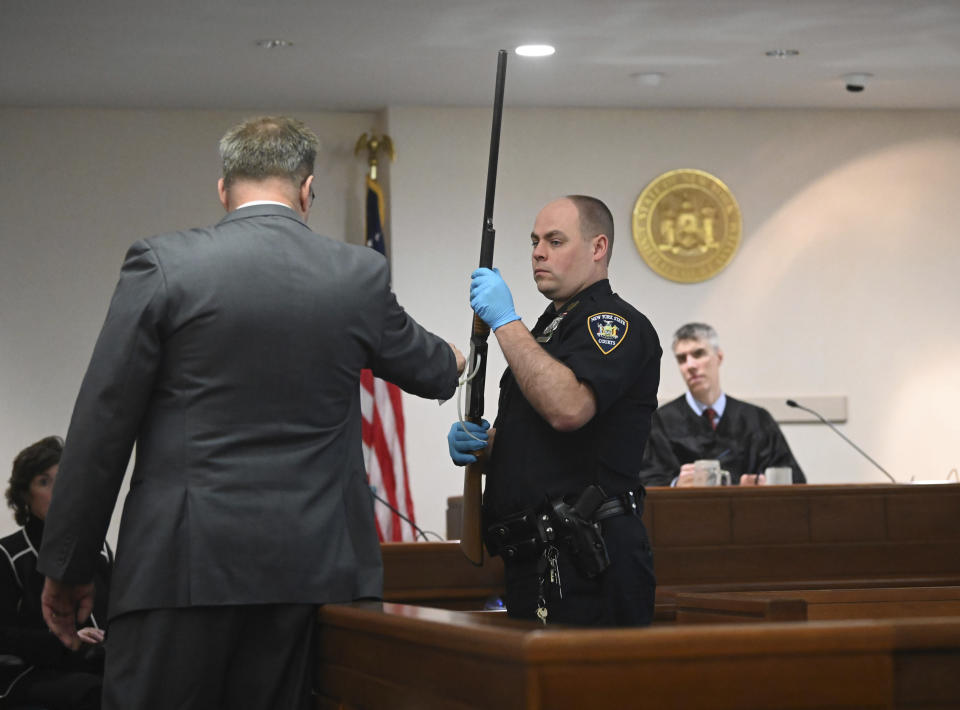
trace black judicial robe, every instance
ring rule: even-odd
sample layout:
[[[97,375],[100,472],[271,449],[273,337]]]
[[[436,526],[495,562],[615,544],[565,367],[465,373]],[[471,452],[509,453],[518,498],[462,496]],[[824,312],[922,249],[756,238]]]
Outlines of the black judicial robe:
[[[650,433],[640,474],[644,486],[669,486],[678,473],[682,465],[700,459],[718,459],[723,469],[730,472],[732,484],[736,484],[744,473],[761,473],[768,467],[789,466],[793,469],[793,483],[805,483],[806,479],[773,417],[765,409],[727,396],[724,412],[715,432],[705,417],[698,417],[682,396],[662,406],[653,414]]]

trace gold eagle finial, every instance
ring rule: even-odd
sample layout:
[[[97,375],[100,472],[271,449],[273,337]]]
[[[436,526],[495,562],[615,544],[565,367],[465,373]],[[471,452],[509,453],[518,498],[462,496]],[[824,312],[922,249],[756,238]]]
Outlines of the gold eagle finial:
[[[365,132],[358,139],[355,146],[355,155],[359,156],[363,150],[366,150],[370,177],[372,181],[377,181],[378,154],[382,151],[387,154],[392,162],[396,160],[396,155],[392,139],[386,134],[378,135],[372,132],[369,134]]]

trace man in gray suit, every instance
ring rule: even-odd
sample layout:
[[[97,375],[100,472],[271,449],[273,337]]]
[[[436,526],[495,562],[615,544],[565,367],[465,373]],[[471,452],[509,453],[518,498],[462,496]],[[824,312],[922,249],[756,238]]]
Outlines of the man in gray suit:
[[[103,707],[116,710],[251,708],[270,710],[310,707],[310,652],[316,604],[381,596],[382,566],[362,454],[359,376],[362,367],[418,396],[445,399],[453,394],[464,359],[456,348],[420,327],[398,304],[390,288],[386,262],[375,250],[341,243],[315,234],[305,225],[312,200],[317,139],[301,122],[283,117],[263,117],[232,128],[219,143],[224,171],[217,190],[227,215],[214,227],[160,235],[135,243],[128,252],[110,308],[75,405],[38,564],[47,581],[43,597],[44,615],[52,630],[68,644],[91,607],[93,572],[134,442],[138,453],[123,512],[110,603]]]

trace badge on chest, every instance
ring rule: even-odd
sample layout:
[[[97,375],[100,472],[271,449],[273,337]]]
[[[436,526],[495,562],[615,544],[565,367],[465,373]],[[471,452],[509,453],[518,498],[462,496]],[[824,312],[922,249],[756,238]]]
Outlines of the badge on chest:
[[[544,329],[542,333],[534,339],[539,343],[545,343],[550,341],[554,333],[562,321],[566,313],[563,313],[554,318]]]
[[[550,341],[553,335],[557,330],[565,317],[571,311],[578,305],[578,300],[567,305],[563,312],[559,313],[543,330],[541,334],[535,337],[536,342],[541,343],[546,343]]]

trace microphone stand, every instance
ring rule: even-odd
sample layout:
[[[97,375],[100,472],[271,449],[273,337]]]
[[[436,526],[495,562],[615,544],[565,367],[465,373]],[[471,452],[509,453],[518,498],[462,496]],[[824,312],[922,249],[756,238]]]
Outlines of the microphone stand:
[[[373,498],[383,504],[395,514],[410,525],[425,541],[429,542],[426,532],[431,532],[439,541],[444,541],[444,538],[432,531],[425,531],[418,526],[413,520],[406,516],[394,506],[382,497],[378,495],[372,486],[368,486]]]
[[[838,428],[817,412],[796,402],[791,399],[787,399],[786,404],[791,407],[800,409],[812,414],[834,431],[838,435],[882,472],[892,483],[896,484],[897,480],[877,462],[841,432]]]

